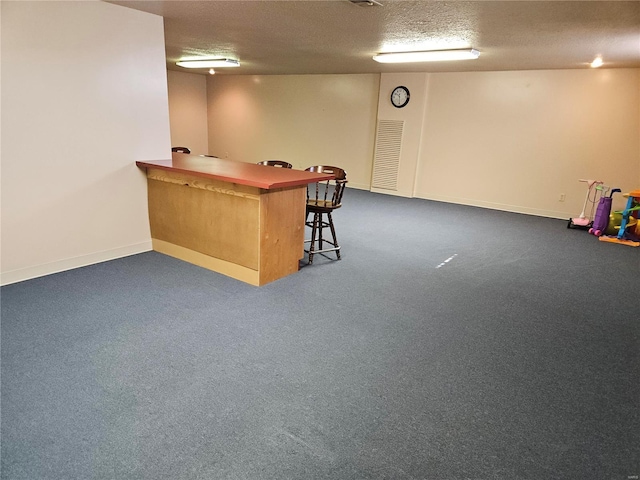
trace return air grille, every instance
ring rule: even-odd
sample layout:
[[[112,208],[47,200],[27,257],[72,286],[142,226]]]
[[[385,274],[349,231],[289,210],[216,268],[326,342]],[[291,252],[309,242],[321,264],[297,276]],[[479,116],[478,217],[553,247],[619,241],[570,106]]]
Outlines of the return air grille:
[[[404,121],[390,120],[379,120],[376,141],[372,183],[372,187],[376,188],[392,190],[397,190],[397,184],[402,137]]]

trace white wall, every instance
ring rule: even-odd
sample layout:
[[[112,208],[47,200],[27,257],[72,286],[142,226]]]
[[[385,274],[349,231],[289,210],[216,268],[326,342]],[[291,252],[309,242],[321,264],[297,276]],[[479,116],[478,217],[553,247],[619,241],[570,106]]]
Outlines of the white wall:
[[[225,75],[207,76],[209,144],[210,153],[218,156],[252,163],[269,159],[285,160],[293,164],[294,168],[303,169],[313,165],[333,165],[347,169],[350,187],[369,189],[375,134],[375,128],[379,86],[379,74],[349,75],[236,76]]]
[[[425,198],[567,219],[580,213],[586,192],[586,184],[577,182],[579,178],[599,179],[626,192],[640,187],[640,69],[577,70],[455,73],[429,74],[424,126],[417,172],[415,196]],[[618,194],[613,208],[621,208],[625,200]],[[566,195],[566,201],[559,202],[561,193]]]
[[[207,99],[207,84],[205,75],[182,72],[167,71],[171,140],[172,146],[184,146],[189,148],[192,154],[208,154]]]
[[[9,283],[151,249],[144,173],[135,166],[135,160],[166,158],[170,155],[170,141],[163,22],[160,17],[101,2],[1,2],[2,40],[2,284]]]

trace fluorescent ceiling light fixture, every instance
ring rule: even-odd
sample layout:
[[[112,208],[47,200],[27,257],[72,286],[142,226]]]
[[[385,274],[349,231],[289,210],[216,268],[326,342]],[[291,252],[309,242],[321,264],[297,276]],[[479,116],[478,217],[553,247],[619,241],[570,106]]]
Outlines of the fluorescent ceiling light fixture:
[[[177,62],[176,65],[186,68],[210,68],[239,67],[240,65],[238,61],[236,60],[224,58],[213,58],[215,59],[199,60],[186,60]]]
[[[465,60],[478,58],[480,54],[479,50],[471,49],[454,49],[452,50],[423,51],[413,52],[383,53],[373,56],[374,60],[381,63],[408,63],[417,62],[440,61]]]

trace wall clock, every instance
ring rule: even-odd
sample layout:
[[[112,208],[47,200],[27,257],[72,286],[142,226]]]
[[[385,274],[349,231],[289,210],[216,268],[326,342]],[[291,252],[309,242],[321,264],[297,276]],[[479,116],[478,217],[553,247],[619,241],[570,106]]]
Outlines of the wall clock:
[[[398,86],[392,91],[391,96],[391,103],[397,108],[401,108],[407,105],[409,101],[410,97],[410,93],[407,87],[403,86]]]

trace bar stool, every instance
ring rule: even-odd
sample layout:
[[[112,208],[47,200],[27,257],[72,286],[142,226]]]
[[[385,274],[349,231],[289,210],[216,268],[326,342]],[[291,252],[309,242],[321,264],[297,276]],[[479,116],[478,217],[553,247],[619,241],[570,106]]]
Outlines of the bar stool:
[[[309,184],[307,188],[306,218],[305,225],[311,228],[311,239],[304,241],[310,244],[309,249],[305,251],[309,259],[308,263],[312,265],[315,254],[323,254],[329,252],[335,252],[338,260],[340,260],[340,247],[338,243],[332,217],[332,212],[341,207],[341,201],[347,181],[345,170],[338,167],[323,165],[308,167],[306,171],[320,173],[333,174],[335,179]],[[323,230],[328,227],[330,231],[332,240],[326,239],[323,234]],[[323,249],[323,243],[328,243],[331,247]],[[313,218],[309,220],[311,213]]]
[[[267,160],[256,163],[259,165],[274,166],[276,167],[287,168],[291,169],[293,165],[285,161],[277,160]]]

